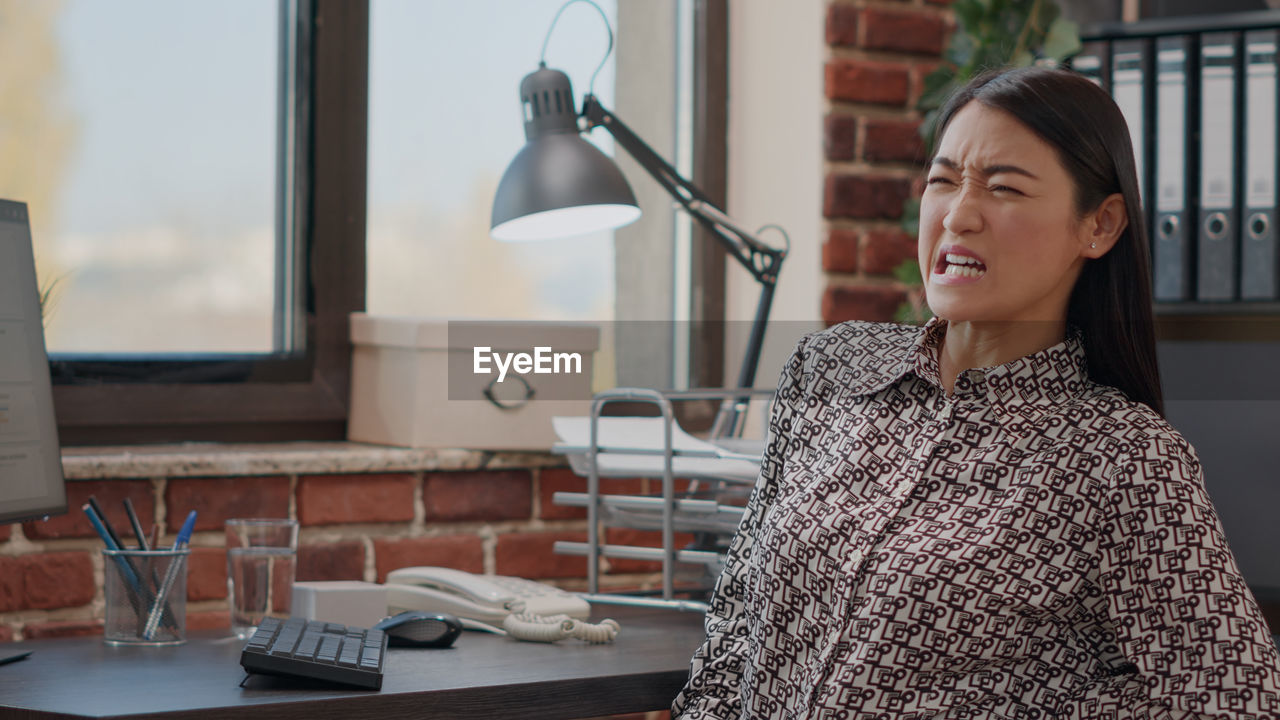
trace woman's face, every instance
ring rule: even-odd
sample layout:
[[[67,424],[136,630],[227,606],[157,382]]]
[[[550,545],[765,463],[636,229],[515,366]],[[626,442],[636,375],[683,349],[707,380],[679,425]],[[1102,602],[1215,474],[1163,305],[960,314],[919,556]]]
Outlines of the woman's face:
[[[938,147],[922,199],[918,253],[928,303],[933,313],[954,323],[970,321],[1064,321],[1071,292],[1089,249],[1089,236],[1075,211],[1073,182],[1052,147],[1007,113],[972,100],[953,116]]]

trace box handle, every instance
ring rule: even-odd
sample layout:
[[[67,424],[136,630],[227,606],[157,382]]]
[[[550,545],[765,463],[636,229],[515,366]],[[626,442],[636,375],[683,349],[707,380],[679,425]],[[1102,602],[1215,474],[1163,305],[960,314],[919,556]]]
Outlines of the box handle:
[[[521,375],[511,375],[514,379],[518,380],[524,385],[525,393],[523,398],[508,401],[502,400],[496,397],[493,390],[498,381],[497,376],[494,377],[483,390],[483,394],[487,400],[497,407],[503,410],[513,410],[521,408],[529,402],[534,396],[536,392],[526,380]]]

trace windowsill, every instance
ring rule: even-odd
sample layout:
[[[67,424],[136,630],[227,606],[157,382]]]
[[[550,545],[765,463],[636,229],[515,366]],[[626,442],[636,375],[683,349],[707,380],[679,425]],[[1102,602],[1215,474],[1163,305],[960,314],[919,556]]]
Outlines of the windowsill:
[[[159,445],[70,447],[62,451],[64,475],[68,480],[167,477],[248,476],[291,474],[326,474],[504,469],[557,466],[565,464],[564,458],[547,452],[416,448],[405,448],[346,442],[299,442],[295,443],[245,444],[191,443]]]

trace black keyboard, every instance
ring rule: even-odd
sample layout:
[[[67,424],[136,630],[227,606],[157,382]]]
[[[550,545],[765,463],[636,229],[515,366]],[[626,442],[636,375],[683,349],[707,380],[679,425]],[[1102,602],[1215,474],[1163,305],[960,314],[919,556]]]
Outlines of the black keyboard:
[[[388,640],[381,630],[352,627],[297,618],[281,619],[268,617],[263,620],[242,650],[240,663],[247,672],[302,677],[372,689],[381,689]]]

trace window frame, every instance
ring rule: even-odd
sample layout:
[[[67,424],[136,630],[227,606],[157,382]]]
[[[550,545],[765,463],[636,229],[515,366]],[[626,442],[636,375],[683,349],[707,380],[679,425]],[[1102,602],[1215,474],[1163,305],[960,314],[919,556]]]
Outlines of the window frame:
[[[729,0],[695,0],[693,51],[693,160],[691,180],[720,208],[727,209],[729,44]],[[726,267],[728,252],[706,229],[694,222],[691,243],[691,323],[689,381],[691,387],[715,388],[725,386]]]
[[[277,263],[293,254],[295,276],[284,280],[277,294],[276,342],[296,343],[297,352],[259,355],[113,356],[55,356],[50,363],[60,439],[63,444],[127,444],[200,440],[235,441],[329,440],[345,438],[350,378],[349,314],[364,308],[368,21],[368,0],[288,0],[296,3],[296,43],[287,43],[287,28],[281,28],[282,49],[293,49],[297,62],[281,64],[296,73],[293,112],[280,112],[282,146],[278,149],[277,200]],[[296,302],[298,328],[280,327],[280,308]]]
[[[290,241],[277,244],[277,262],[295,252],[297,298],[305,322],[297,329],[276,327],[277,341],[294,331],[300,351],[293,355],[146,356],[101,358],[64,356],[50,361],[60,440],[65,446],[197,441],[242,442],[345,440],[351,377],[350,314],[365,309],[370,0],[289,0],[298,6],[297,87],[293,119],[297,153],[280,153],[278,177],[277,231]],[[723,207],[727,191],[728,0],[695,0],[693,180]],[[695,228],[691,277],[694,325],[706,329],[691,339],[691,383],[705,388],[724,384],[725,252]],[[290,296],[277,292],[277,318],[281,300]],[[283,183],[292,177],[292,193]],[[280,207],[292,196],[291,208]]]

